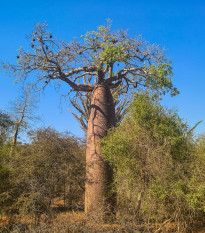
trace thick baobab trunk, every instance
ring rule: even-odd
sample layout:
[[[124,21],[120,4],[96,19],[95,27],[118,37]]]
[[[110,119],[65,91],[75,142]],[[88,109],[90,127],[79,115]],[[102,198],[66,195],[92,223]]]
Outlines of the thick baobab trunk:
[[[86,164],[86,173],[85,196],[85,211],[87,215],[100,219],[104,217],[107,213],[109,214],[113,213],[115,203],[115,199],[114,195],[109,192],[110,185],[113,180],[113,170],[111,166],[106,162],[104,160],[101,155],[101,151],[100,140],[107,134],[107,130],[115,125],[115,113],[112,96],[109,87],[104,85],[98,84],[92,94],[91,106],[91,110],[90,117],[88,122],[87,137]]]

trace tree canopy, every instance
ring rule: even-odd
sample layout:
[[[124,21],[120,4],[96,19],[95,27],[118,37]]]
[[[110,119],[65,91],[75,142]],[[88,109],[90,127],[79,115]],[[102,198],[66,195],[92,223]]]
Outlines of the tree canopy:
[[[55,39],[53,35],[48,31],[45,23],[36,25],[32,34],[26,37],[31,47],[28,51],[22,47],[18,50],[17,65],[6,63],[2,64],[11,74],[17,78],[17,82],[24,81],[33,73],[36,79],[31,82],[33,87],[37,90],[44,89],[52,80],[62,81],[66,83],[75,91],[93,91],[96,83],[107,83],[111,89],[121,85],[128,87],[135,87],[149,88],[162,94],[169,92],[173,95],[177,94],[178,90],[174,87],[171,80],[172,70],[170,61],[164,57],[164,50],[158,44],[150,44],[140,36],[130,37],[127,31],[120,30],[116,32],[111,31],[111,24],[109,20],[105,26],[99,26],[96,31],[87,32],[80,40],[75,39],[70,42],[62,41]]]

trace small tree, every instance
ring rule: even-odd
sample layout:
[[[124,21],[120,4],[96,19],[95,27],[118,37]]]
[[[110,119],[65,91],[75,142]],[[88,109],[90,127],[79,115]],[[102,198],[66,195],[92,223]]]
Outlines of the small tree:
[[[30,41],[31,51],[26,51],[20,48],[19,52],[17,65],[7,64],[2,65],[16,77],[18,81],[26,81],[30,75],[33,79],[33,87],[37,90],[41,90],[45,88],[49,82],[55,81],[67,84],[69,92],[74,90],[77,94],[80,92],[91,92],[91,108],[88,122],[87,131],[86,170],[85,201],[85,209],[86,213],[95,216],[102,211],[113,212],[115,204],[115,197],[108,195],[110,183],[112,182],[113,172],[113,168],[101,157],[101,147],[99,143],[102,138],[106,136],[108,129],[116,126],[116,119],[115,112],[111,90],[121,86],[123,91],[138,87],[147,88],[162,94],[169,92],[173,95],[177,94],[177,89],[173,87],[171,79],[172,72],[170,63],[164,58],[163,51],[158,45],[149,43],[143,40],[141,36],[137,36],[130,38],[126,31],[112,32],[110,22],[105,26],[101,26],[95,31],[88,32],[82,37],[85,41],[79,40],[74,40],[68,43],[64,41],[58,42],[51,33],[46,30],[46,24],[42,25],[38,24],[31,35],[26,38]]]
[[[16,144],[19,133],[20,130],[28,128],[30,122],[38,119],[34,114],[34,112],[36,108],[36,97],[34,94],[30,93],[29,89],[23,88],[21,88],[19,97],[14,101],[13,100],[10,104],[10,110],[11,114],[13,117],[14,125],[15,125],[13,137],[12,142],[11,152]]]

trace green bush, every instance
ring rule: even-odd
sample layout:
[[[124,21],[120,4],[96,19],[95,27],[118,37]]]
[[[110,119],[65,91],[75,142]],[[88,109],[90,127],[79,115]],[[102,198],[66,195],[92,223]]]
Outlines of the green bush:
[[[5,165],[9,168],[8,172],[5,167],[0,168],[1,175],[9,173],[7,180],[10,184],[8,188],[4,190],[0,195],[0,203],[1,205],[0,214],[13,214],[13,213],[25,215],[31,214],[36,216],[37,222],[42,214],[45,214],[51,216],[53,208],[52,209],[52,204],[60,200],[64,202],[63,208],[78,209],[83,208],[84,200],[85,159],[84,154],[84,147],[77,138],[73,137],[66,133],[60,133],[51,128],[47,128],[30,132],[31,143],[22,145],[18,144]]]
[[[193,138],[192,132],[178,115],[177,111],[167,109],[161,106],[158,102],[153,100],[147,94],[137,94],[130,108],[130,111],[122,124],[117,128],[111,131],[106,138],[102,141],[104,158],[114,164],[115,170],[115,180],[112,188],[117,192],[118,200],[118,213],[123,219],[128,218],[138,222],[163,222],[168,220],[178,222],[180,227],[190,228],[194,221],[205,218],[204,203],[205,203],[204,194],[204,179],[205,171],[199,156],[199,151],[202,146],[197,146]],[[205,150],[202,151],[204,161]]]

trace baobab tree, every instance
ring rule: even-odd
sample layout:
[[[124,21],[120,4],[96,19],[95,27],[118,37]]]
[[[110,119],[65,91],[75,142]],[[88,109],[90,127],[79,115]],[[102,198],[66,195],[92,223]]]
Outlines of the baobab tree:
[[[101,26],[95,31],[88,32],[79,40],[75,39],[71,42],[59,41],[47,30],[47,24],[37,24],[34,29],[33,33],[27,37],[31,47],[30,51],[26,51],[22,48],[19,49],[17,65],[9,64],[2,65],[17,78],[17,81],[29,81],[35,90],[39,91],[45,88],[50,82],[55,81],[66,84],[68,88],[68,95],[73,98],[72,93],[90,93],[91,97],[90,114],[87,127],[86,173],[85,196],[85,211],[87,214],[97,216],[98,213],[113,212],[115,204],[115,195],[110,195],[110,184],[112,183],[113,169],[103,158],[101,152],[100,140],[106,136],[108,129],[116,126],[116,119],[113,101],[112,90],[121,87],[122,93],[127,92],[133,88],[140,88],[149,89],[163,95],[168,92],[172,95],[177,94],[177,90],[173,85],[171,80],[172,72],[170,63],[164,56],[164,51],[157,44],[150,44],[139,36],[130,37],[126,31],[120,30],[116,32],[111,31],[111,25],[108,21],[105,26]]]

